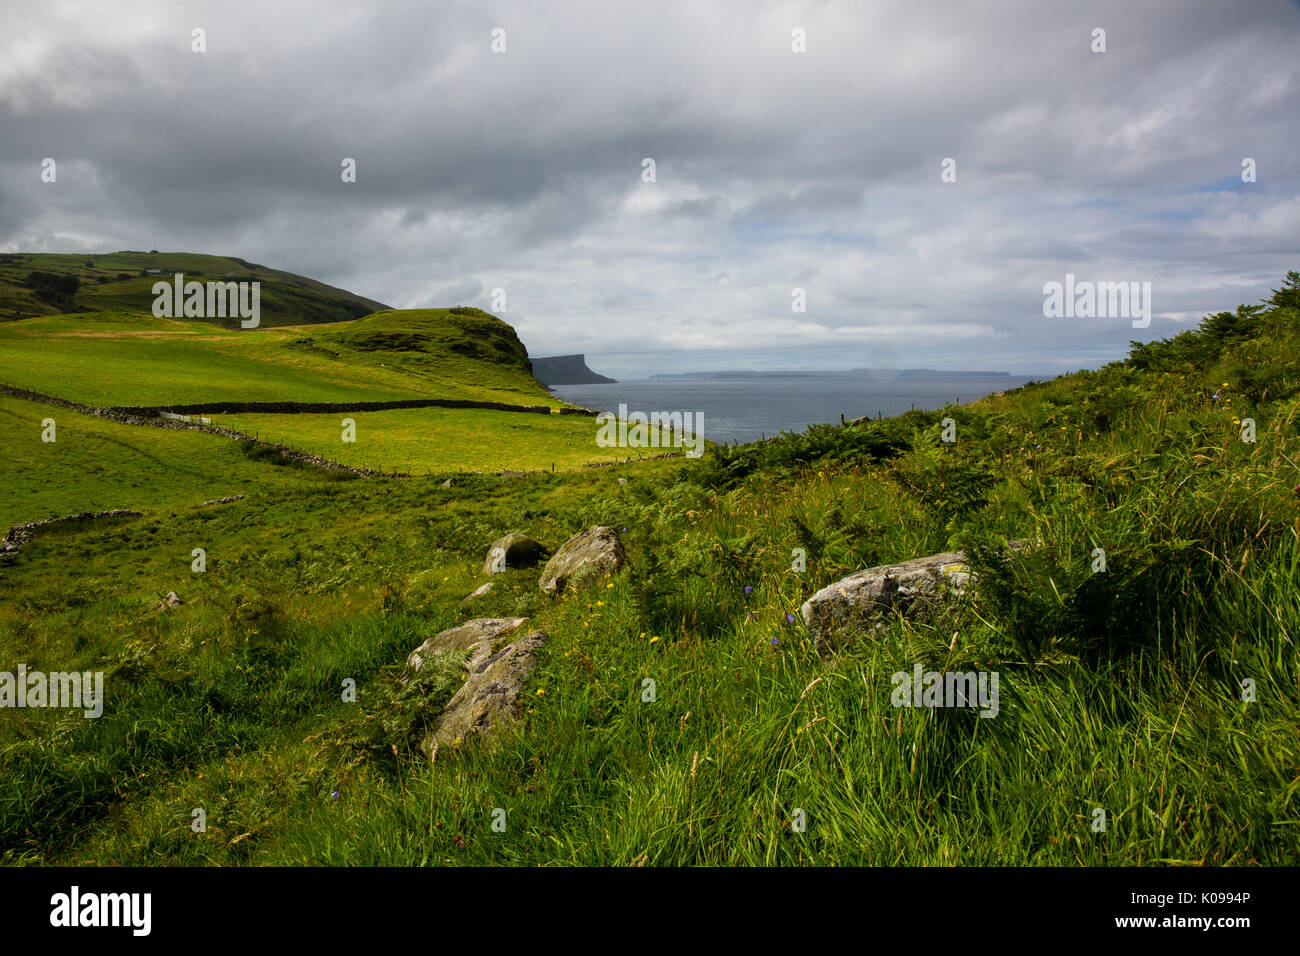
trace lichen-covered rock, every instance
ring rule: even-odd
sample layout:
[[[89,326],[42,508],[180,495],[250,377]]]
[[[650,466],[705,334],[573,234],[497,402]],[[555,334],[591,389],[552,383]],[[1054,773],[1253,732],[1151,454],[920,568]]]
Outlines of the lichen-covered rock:
[[[619,569],[628,563],[625,550],[614,529],[604,526],[594,526],[568,540],[547,563],[539,581],[539,587],[545,593],[554,595],[579,588]]]
[[[549,551],[540,543],[519,531],[513,531],[494,542],[489,549],[483,568],[485,574],[495,574],[510,568],[530,567],[549,557]]]
[[[481,618],[468,621],[456,627],[444,630],[429,638],[408,656],[407,665],[417,672],[423,665],[426,657],[439,656],[450,651],[469,651],[465,667],[471,671],[490,656],[500,644],[501,640],[526,622],[527,618]]]
[[[959,552],[947,552],[856,572],[818,591],[801,606],[801,613],[819,651],[835,646],[843,635],[864,632],[888,613],[911,614],[923,607],[937,605],[945,599],[963,594],[972,576],[965,555]]]
[[[516,641],[479,663],[447,705],[434,730],[423,742],[421,749],[427,754],[431,749],[457,743],[474,736],[486,734],[516,721],[519,715],[519,701],[524,685],[536,664],[540,648],[549,639],[544,631],[535,631]]]

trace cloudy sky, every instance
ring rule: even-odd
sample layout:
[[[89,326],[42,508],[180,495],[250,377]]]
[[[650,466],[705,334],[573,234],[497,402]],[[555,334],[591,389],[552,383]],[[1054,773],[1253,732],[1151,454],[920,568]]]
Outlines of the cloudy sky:
[[[1295,0],[1060,2],[567,2],[127,3],[43,1],[0,6],[0,251],[170,250],[230,254],[317,278],[401,308],[475,303],[512,323],[533,355],[585,352],[592,367],[617,377],[718,368],[913,367],[1002,370],[1035,375],[1098,365],[1123,355],[1130,339],[1170,336],[1207,313],[1262,299],[1300,259],[1300,4]],[[1044,318],[1043,285],[1070,272],[1080,280],[1151,282],[1153,321],[1143,330],[1125,318]],[[57,183],[41,183],[42,158],[57,159]],[[343,158],[357,160],[357,182],[342,182]],[[1257,181],[1242,182],[1243,159],[1255,160]],[[940,181],[946,158],[955,160],[956,182]],[[794,288],[804,289],[807,311],[792,311]],[[206,52],[192,51],[194,29],[205,30]],[[1105,29],[1105,52],[1094,52],[1094,29]],[[505,290],[505,310],[493,309],[493,289]]]

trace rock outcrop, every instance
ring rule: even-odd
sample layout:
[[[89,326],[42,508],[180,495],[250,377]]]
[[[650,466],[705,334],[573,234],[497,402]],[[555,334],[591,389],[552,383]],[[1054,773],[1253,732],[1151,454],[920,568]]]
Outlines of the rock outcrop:
[[[484,574],[495,574],[510,568],[530,567],[549,557],[551,553],[542,544],[518,531],[513,531],[493,542],[487,554],[483,568]]]
[[[439,656],[450,651],[469,651],[465,667],[471,671],[493,654],[501,639],[526,622],[527,618],[481,618],[468,621],[456,627],[444,630],[429,638],[407,657],[407,665],[417,672],[423,665],[426,657]]]
[[[421,750],[427,754],[433,749],[458,743],[468,738],[485,734],[515,722],[519,716],[519,701],[525,684],[537,662],[539,651],[548,639],[546,633],[539,630],[528,634],[478,663],[465,682],[449,702],[433,731],[422,743]]]
[[[568,540],[547,563],[539,581],[539,587],[544,593],[555,595],[579,588],[626,565],[627,557],[622,543],[612,528],[605,526],[594,526]]]
[[[615,383],[614,379],[596,373],[586,366],[584,354],[531,358],[533,376],[547,386],[573,384]]]

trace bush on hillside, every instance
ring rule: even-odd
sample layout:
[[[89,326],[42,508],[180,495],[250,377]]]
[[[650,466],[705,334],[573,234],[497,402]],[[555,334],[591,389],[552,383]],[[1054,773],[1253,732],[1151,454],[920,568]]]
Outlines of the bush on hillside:
[[[36,298],[46,303],[60,307],[70,307],[74,297],[80,286],[78,278],[72,275],[61,275],[40,271],[31,271],[26,278],[26,284],[34,290]]]

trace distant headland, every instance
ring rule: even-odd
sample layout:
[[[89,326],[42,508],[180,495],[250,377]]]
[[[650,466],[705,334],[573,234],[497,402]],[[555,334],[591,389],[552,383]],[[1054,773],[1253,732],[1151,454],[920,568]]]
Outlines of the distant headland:
[[[585,364],[585,354],[573,354],[569,355],[531,358],[534,377],[545,385],[593,384],[616,383],[614,379],[595,373]]]

